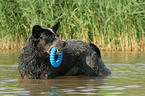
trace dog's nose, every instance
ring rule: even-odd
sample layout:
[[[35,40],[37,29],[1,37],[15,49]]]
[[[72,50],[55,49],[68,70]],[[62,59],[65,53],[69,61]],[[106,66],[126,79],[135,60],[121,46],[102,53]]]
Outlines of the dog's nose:
[[[62,54],[61,51],[61,49],[57,49],[56,55],[57,54],[58,55]]]
[[[66,45],[66,42],[63,42],[63,47],[67,46]]]
[[[57,48],[58,49],[62,49],[63,47],[64,42],[63,41],[58,39],[59,40],[56,40],[53,44],[53,46]]]

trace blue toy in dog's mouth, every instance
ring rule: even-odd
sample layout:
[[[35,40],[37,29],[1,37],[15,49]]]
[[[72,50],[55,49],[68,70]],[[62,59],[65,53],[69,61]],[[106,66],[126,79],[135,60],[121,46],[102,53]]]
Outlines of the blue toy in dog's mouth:
[[[61,48],[61,54],[59,55],[58,56],[57,60],[55,62],[55,54],[57,50],[57,48],[53,47],[52,48],[50,52],[50,62],[53,67],[57,67],[61,64],[63,56],[63,50]]]

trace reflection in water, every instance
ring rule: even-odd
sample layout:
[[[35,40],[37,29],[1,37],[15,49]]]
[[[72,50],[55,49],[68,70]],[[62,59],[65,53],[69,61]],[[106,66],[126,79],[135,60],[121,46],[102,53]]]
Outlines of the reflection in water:
[[[112,75],[108,76],[95,77],[81,76],[66,76],[58,77],[55,79],[41,80],[31,79],[23,80],[25,79],[20,79],[20,77],[17,66],[18,59],[19,53],[15,52],[10,53],[0,52],[0,96],[24,96],[28,95],[33,96],[52,96],[50,95],[56,96],[73,95],[78,95],[80,96],[86,94],[89,96],[91,95],[94,96],[98,95],[100,96],[104,95],[107,96],[115,96],[122,95],[120,96],[128,95],[132,96],[132,95],[136,96],[141,95],[145,96],[145,81],[145,75],[144,77],[145,69],[145,58],[144,60],[145,53],[141,53],[141,52],[137,53],[133,53],[115,52],[102,52],[102,57],[104,61],[104,62],[112,71]]]
[[[31,92],[28,94],[32,95],[47,94],[52,95],[63,94],[67,93],[68,94],[94,94],[98,92],[100,88],[96,86],[101,86],[103,82],[103,78],[104,80],[107,76],[95,77],[79,76],[61,76],[63,77],[59,77],[55,79],[43,80],[34,80],[30,79],[28,80],[20,79],[19,86],[21,88],[25,88],[25,90],[29,90]]]

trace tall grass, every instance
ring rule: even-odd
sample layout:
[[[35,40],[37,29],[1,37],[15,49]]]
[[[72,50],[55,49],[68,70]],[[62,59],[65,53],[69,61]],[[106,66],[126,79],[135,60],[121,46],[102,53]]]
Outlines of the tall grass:
[[[94,43],[102,50],[107,50],[138,51],[136,50],[145,51],[145,4],[144,0],[1,0],[0,3],[0,48],[1,50],[8,49],[6,50],[17,49],[21,49],[28,37],[30,36],[32,27],[36,24],[38,24],[44,27],[49,27],[59,21],[62,23],[59,29],[60,38],[64,40],[65,39],[81,39],[85,41]]]

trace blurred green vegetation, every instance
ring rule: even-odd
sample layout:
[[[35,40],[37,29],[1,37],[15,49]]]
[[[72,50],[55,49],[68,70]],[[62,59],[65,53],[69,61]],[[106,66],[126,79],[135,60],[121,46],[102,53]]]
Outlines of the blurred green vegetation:
[[[24,45],[27,39],[31,34],[31,30],[34,25],[37,24],[41,25],[43,27],[50,27],[57,22],[60,21],[61,23],[58,33],[59,33],[62,40],[67,39],[81,39],[85,41],[94,43],[102,50],[108,50],[131,51],[145,51],[145,4],[144,0],[1,0],[0,3],[0,50],[5,50],[21,49]]]

